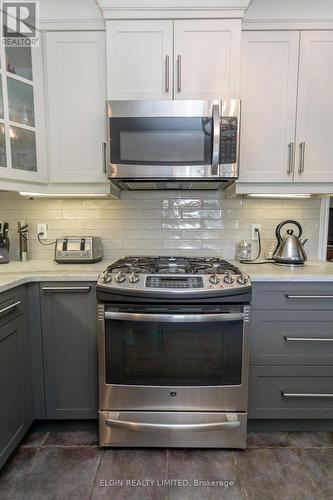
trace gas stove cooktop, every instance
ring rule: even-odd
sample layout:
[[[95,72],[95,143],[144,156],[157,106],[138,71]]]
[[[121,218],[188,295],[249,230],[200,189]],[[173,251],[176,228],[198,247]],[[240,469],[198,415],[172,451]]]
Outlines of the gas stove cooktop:
[[[249,277],[232,264],[220,258],[190,257],[128,256],[113,263],[99,276],[98,286],[113,289],[125,289],[154,291],[168,291],[172,292],[189,291],[219,290],[224,292],[251,286]]]

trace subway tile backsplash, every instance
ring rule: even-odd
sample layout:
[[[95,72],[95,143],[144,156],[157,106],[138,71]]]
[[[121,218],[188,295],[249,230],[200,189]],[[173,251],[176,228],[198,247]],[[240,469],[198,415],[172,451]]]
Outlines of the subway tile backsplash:
[[[43,247],[37,240],[37,223],[47,223],[49,230],[49,241],[64,235],[91,235],[102,236],[105,259],[116,259],[126,254],[195,255],[220,256],[230,259],[235,258],[235,244],[242,239],[250,239],[251,224],[258,223],[262,225],[262,241],[264,250],[275,241],[275,227],[280,221],[291,218],[298,220],[303,225],[304,237],[308,238],[306,248],[309,258],[317,258],[320,209],[320,200],[305,199],[294,200],[238,199],[226,200],[221,192],[158,191],[154,192],[123,192],[120,200],[98,199],[32,199],[22,198],[17,193],[0,192],[0,221],[8,220],[10,224],[11,260],[18,260],[18,246],[17,221],[23,219],[29,223],[29,247],[31,259],[53,259],[53,246]],[[256,242],[252,242],[253,255],[257,252]]]

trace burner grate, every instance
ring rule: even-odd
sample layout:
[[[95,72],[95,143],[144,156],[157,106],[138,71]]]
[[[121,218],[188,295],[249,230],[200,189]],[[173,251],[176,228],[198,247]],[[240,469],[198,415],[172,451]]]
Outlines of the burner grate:
[[[132,256],[128,256],[117,261],[108,267],[107,272],[120,272],[127,274],[134,272],[140,273],[163,274],[185,274],[189,273],[196,274],[210,274],[215,273],[222,274],[228,272],[235,274],[240,274],[240,271],[237,267],[223,259],[215,257],[190,257],[188,258],[184,257]]]

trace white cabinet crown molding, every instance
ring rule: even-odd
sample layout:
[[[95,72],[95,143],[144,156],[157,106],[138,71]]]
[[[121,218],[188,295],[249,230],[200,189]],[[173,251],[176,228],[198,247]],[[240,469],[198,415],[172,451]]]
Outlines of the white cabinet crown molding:
[[[40,22],[40,32],[55,31],[105,31],[105,24],[104,20],[98,19],[89,19],[91,20],[77,18],[79,19],[48,19]]]
[[[243,19],[242,24],[242,31],[255,31],[262,30],[266,31],[289,30],[328,30],[333,29],[333,19],[326,19],[306,20],[302,19],[296,20],[267,19],[259,20],[251,20]]]
[[[172,19],[206,17],[242,18],[251,0],[207,0],[206,2],[203,0],[96,0],[102,11],[104,19],[149,19],[153,18],[164,19]]]

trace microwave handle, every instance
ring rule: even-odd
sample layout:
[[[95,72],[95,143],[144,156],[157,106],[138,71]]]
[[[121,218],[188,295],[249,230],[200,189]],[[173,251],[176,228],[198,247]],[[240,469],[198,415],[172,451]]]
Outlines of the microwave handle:
[[[211,174],[218,176],[218,171],[220,155],[220,120],[219,105],[215,103],[212,107],[212,132],[213,138],[212,159],[212,163]]]

